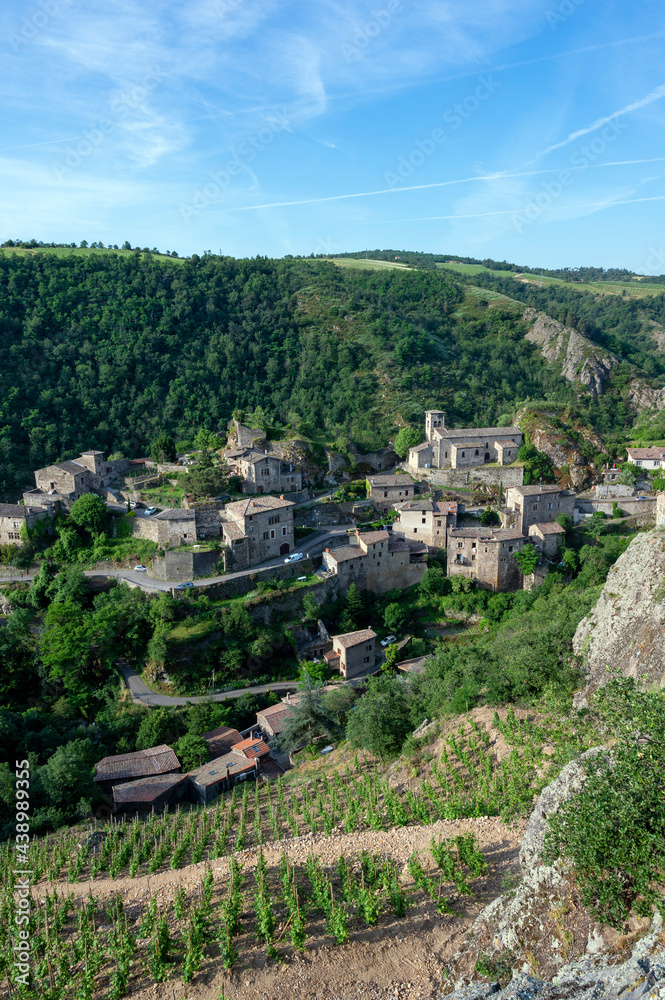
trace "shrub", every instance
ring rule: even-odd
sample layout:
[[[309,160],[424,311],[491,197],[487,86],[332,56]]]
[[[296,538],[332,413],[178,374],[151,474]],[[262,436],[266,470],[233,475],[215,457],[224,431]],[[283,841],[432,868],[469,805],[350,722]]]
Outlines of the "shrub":
[[[600,711],[617,732],[617,740],[610,754],[595,756],[586,760],[587,781],[581,793],[564,803],[558,814],[550,819],[550,831],[546,838],[545,857],[549,862],[561,856],[569,863],[584,905],[602,921],[618,929],[634,909],[639,916],[651,916],[662,895],[661,888],[665,874],[665,702],[661,694],[638,692],[633,679],[612,680],[594,699]]]

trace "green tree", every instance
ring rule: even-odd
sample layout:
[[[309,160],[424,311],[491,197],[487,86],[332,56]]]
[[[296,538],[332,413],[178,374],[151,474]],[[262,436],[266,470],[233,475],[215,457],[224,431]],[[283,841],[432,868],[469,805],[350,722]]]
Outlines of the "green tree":
[[[480,512],[479,521],[482,526],[487,526],[499,523],[500,519],[497,513],[491,510],[489,506]]]
[[[523,549],[519,552],[515,553],[514,557],[515,561],[525,576],[533,573],[538,563],[538,553],[534,545],[525,545]]]
[[[188,772],[200,766],[210,760],[210,751],[207,742],[200,736],[189,732],[179,738],[175,743],[173,747],[182,767],[183,772]]]
[[[156,463],[175,462],[177,457],[174,440],[170,434],[162,433],[153,440],[150,450],[151,457]]]
[[[397,455],[401,458],[405,458],[410,448],[419,445],[424,439],[424,435],[423,431],[410,426],[406,426],[401,428],[396,435],[394,445],[394,449]]]
[[[364,604],[361,596],[355,583],[351,583],[347,591],[344,603],[344,610],[340,622],[340,629],[344,632],[349,632],[359,629],[364,613]]]
[[[95,494],[89,493],[78,498],[72,506],[69,517],[71,522],[91,535],[99,534],[105,531],[108,521],[108,512],[104,500]]]
[[[574,524],[574,518],[568,514],[562,513],[557,516],[556,521],[567,533],[573,530]]]
[[[367,694],[358,701],[348,716],[346,727],[346,736],[351,746],[366,749],[376,756],[384,760],[396,756],[413,727],[411,720],[411,711],[412,705],[402,680],[395,677],[383,677],[377,678],[369,678]]]
[[[394,674],[396,663],[399,661],[400,651],[397,643],[393,643],[386,648],[385,653],[385,659],[381,669],[388,674]]]
[[[324,659],[316,663],[312,661],[301,661],[300,665],[300,678],[302,683],[306,685],[313,682],[323,684],[329,680],[330,674],[329,668]]]
[[[152,709],[148,709],[140,724],[136,737],[136,750],[142,750],[164,744],[172,746],[185,734],[186,726],[184,718],[165,707],[159,707]]]
[[[437,564],[430,564],[419,586],[420,591],[428,598],[448,592],[451,588],[450,580],[446,577],[442,567]]]
[[[57,749],[40,770],[40,776],[43,788],[49,800],[52,804],[68,813],[73,812],[82,798],[88,801],[92,799],[95,792],[92,769],[92,748],[88,740],[77,739]]]
[[[387,605],[383,614],[383,621],[386,628],[392,632],[399,632],[405,624],[407,617],[407,613],[399,603],[395,602]]]
[[[637,481],[637,473],[630,465],[626,464],[623,469],[619,480],[620,484],[634,488]]]
[[[357,699],[357,695],[354,689],[351,685],[346,684],[336,686],[323,696],[323,705],[332,715],[341,727],[345,726],[348,714]]]
[[[340,737],[341,731],[334,717],[324,704],[321,688],[315,684],[309,683],[301,689],[298,702],[290,707],[278,739],[279,745],[282,751],[290,752],[322,739],[332,741]]]

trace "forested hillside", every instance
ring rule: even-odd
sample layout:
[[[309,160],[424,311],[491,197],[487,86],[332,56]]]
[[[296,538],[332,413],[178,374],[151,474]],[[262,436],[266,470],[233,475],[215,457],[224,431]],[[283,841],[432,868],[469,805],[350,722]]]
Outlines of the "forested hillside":
[[[665,363],[644,330],[644,308],[658,321],[663,310],[663,296],[639,303],[558,288],[539,289],[491,275],[470,276],[422,267],[421,254],[407,260],[415,269],[349,270],[319,259],[245,260],[207,256],[173,261],[136,252],[124,255],[96,251],[58,254],[46,250],[29,253],[6,250],[0,257],[0,318],[4,362],[0,371],[0,491],[5,499],[31,480],[30,470],[92,448],[138,456],[162,430],[184,444],[202,427],[222,432],[235,409],[263,409],[270,430],[332,443],[350,439],[365,451],[385,444],[402,423],[421,424],[427,406],[444,407],[450,426],[508,423],[520,405],[532,398],[575,408],[582,418],[609,435],[622,436],[634,417],[621,402],[630,375],[663,376]],[[613,350],[622,361],[606,394],[598,403],[581,397],[524,337],[526,329],[517,300],[552,313]]]

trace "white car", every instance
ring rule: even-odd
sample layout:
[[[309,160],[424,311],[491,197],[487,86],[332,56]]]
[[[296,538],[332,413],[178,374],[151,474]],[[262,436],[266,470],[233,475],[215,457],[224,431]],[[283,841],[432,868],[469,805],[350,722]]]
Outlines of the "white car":
[[[380,646],[385,647],[397,641],[397,637],[393,635],[389,635],[381,641]]]
[[[287,556],[284,560],[285,563],[297,562],[303,559],[303,554],[299,552],[294,552]]]
[[[150,516],[154,515],[154,514],[158,513],[159,509],[159,508],[152,506],[145,509],[145,515]]]
[[[147,572],[147,567],[141,564],[136,565],[132,568],[136,572]]]

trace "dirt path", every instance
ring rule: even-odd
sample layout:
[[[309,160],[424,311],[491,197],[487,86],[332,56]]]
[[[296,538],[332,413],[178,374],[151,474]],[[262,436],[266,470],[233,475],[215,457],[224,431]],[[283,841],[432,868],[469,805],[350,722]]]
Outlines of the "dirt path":
[[[502,876],[517,869],[517,856],[525,823],[509,826],[494,817],[462,820],[440,820],[430,825],[351,833],[335,832],[330,838],[306,836],[265,845],[264,854],[269,867],[277,864],[283,849],[294,863],[304,864],[311,852],[319,856],[324,866],[335,864],[341,853],[348,857],[363,850],[387,856],[404,867],[413,850],[423,852],[421,860],[426,868],[429,857],[427,849],[433,836],[448,837],[473,831],[489,865],[487,875],[473,885],[478,896],[455,903],[455,916],[440,917],[432,901],[416,904],[405,919],[382,918],[378,926],[354,932],[348,944],[336,947],[322,926],[314,929],[301,956],[286,948],[280,962],[268,962],[263,948],[256,945],[247,932],[240,947],[241,959],[231,972],[224,971],[216,958],[208,959],[192,984],[186,987],[178,980],[133,990],[132,1000],[221,1000],[275,1000],[284,996],[291,1000],[344,1000],[358,997],[375,1000],[431,1000],[438,996],[444,983],[446,963],[461,944],[478,912],[501,892]],[[120,892],[126,910],[145,902],[154,893],[166,904],[179,886],[192,893],[204,877],[205,862],[175,871],[168,869],[151,877],[110,879],[81,883],[57,883],[58,891],[80,897],[91,891],[99,898]],[[225,858],[211,862],[216,881],[223,892],[228,868]],[[254,847],[236,855],[246,872],[252,870],[257,860]],[[54,887],[43,880],[36,888],[37,894]],[[244,921],[251,931],[251,911]]]

